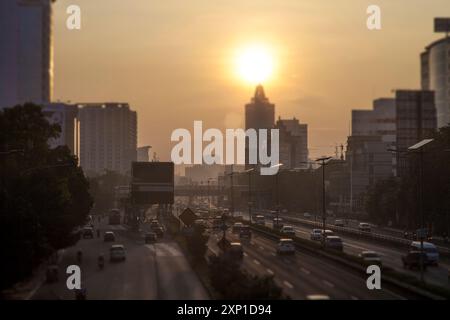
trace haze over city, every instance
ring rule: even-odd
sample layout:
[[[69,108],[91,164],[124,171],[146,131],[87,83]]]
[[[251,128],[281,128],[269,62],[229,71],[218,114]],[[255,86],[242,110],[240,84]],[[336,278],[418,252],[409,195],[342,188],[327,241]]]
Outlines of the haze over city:
[[[162,160],[170,160],[170,133],[176,128],[192,128],[193,120],[203,120],[205,127],[226,128],[243,127],[244,107],[253,94],[255,84],[244,81],[235,70],[236,56],[241,49],[257,44],[268,48],[274,60],[274,71],[264,84],[268,98],[276,105],[276,116],[287,118],[296,117],[309,125],[309,152],[311,157],[334,153],[334,144],[345,144],[350,128],[350,109],[369,109],[374,98],[393,96],[392,89],[420,88],[420,54],[426,45],[439,38],[439,34],[433,33],[433,17],[450,13],[450,2],[443,0],[436,0],[431,7],[427,1],[376,1],[382,11],[382,30],[371,31],[366,28],[366,8],[372,1],[346,1],[338,4],[325,1],[288,0],[284,1],[157,1],[140,0],[126,1],[111,0],[83,1],[58,0],[54,5],[54,100],[78,102],[109,101],[127,101],[138,113],[138,145],[150,145]],[[80,4],[82,20],[81,30],[67,30],[66,25],[66,8],[71,4]]]

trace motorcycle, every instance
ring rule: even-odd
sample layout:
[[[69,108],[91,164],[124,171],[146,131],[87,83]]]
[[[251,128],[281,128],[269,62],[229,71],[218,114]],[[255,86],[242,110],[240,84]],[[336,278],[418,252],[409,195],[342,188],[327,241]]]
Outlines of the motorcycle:
[[[102,255],[100,255],[98,259],[98,264],[100,270],[101,268],[101,271],[104,267],[104,256]]]

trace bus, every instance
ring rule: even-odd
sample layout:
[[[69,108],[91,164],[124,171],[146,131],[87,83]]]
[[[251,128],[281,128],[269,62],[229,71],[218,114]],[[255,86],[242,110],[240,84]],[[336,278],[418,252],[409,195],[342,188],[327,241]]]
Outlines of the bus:
[[[120,223],[121,216],[120,215],[120,211],[117,209],[113,209],[110,211],[109,218],[109,224],[112,225],[119,225]]]

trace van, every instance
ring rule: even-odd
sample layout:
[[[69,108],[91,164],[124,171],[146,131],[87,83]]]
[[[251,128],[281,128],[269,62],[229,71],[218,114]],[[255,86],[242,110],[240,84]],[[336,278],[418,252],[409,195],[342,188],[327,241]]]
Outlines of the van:
[[[439,261],[439,253],[436,246],[433,244],[429,242],[423,242],[423,248],[425,253],[427,257],[427,263],[429,264],[438,265]],[[420,241],[413,241],[410,246],[410,251],[420,251],[421,249],[421,245]]]

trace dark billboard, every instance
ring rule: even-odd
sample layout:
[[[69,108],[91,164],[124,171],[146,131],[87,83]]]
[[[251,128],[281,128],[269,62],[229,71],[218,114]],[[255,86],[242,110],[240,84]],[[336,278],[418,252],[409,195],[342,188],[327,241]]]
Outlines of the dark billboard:
[[[135,204],[144,204],[148,205],[153,204],[173,204],[174,200],[174,162],[132,162],[132,174],[131,193],[132,199]]]

